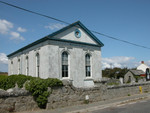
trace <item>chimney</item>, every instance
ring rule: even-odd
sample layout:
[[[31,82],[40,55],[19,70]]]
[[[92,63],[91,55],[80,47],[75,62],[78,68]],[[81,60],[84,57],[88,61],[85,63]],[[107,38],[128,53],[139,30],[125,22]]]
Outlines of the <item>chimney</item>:
[[[144,64],[144,61],[141,61],[141,64]]]

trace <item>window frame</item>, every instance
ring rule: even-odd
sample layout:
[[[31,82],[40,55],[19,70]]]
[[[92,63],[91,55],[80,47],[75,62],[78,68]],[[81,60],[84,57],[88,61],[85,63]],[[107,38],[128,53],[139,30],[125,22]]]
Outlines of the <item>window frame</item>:
[[[69,68],[70,68],[70,65],[69,65],[69,59],[70,59],[70,56],[69,53],[67,51],[64,51],[61,53],[61,77],[62,79],[69,79],[70,76],[69,75],[70,75],[70,69]],[[65,55],[67,55],[67,60],[66,57],[63,57],[63,54],[66,53]],[[65,73],[66,73],[65,75],[62,74],[64,73],[65,70]],[[65,68],[64,70],[62,69]],[[66,74],[67,74],[67,75]]]
[[[40,77],[40,54],[38,53],[36,53],[36,76],[39,77]]]
[[[13,68],[14,62],[11,60],[11,64],[10,62],[11,66],[11,74],[12,76],[14,71]]]
[[[21,74],[21,61],[19,57],[18,60],[18,75]]]
[[[26,56],[26,75],[29,75],[29,58],[30,57]]]
[[[85,54],[85,76],[86,78],[92,78],[92,65],[91,65],[91,62],[92,62],[92,57],[91,54],[88,53]],[[89,59],[87,59],[87,56],[89,57]],[[89,70],[89,71],[86,71]],[[89,69],[88,69],[89,68]]]

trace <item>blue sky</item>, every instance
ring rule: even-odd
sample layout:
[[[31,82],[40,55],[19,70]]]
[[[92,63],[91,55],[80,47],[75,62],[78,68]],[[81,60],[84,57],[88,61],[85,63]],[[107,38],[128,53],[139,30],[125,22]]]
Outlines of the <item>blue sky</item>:
[[[89,29],[118,38],[124,40],[149,47],[150,47],[150,0],[81,0],[35,0],[6,0],[4,1],[24,8],[57,18],[65,21],[69,23],[72,23],[79,20]],[[43,17],[20,10],[0,3],[0,71],[7,71],[7,59],[6,55],[11,53],[26,45],[31,43],[65,26],[67,24],[62,23]],[[105,45],[102,49],[102,60],[103,68],[112,66],[115,67],[136,67],[142,60],[149,65],[150,63],[150,50],[138,47],[121,42],[107,38],[103,36],[95,34]]]

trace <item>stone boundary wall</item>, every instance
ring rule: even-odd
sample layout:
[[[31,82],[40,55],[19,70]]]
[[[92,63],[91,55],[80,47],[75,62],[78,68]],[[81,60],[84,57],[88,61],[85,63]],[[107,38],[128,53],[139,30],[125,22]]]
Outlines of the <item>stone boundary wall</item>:
[[[143,93],[150,92],[150,82],[146,82],[148,83],[132,84],[116,86],[111,86],[99,85],[98,87],[92,88],[82,89],[76,88],[71,85],[66,85],[60,88],[53,88],[52,90],[52,94],[49,96],[47,105],[47,109],[53,109],[61,107],[69,106],[73,105],[77,105],[86,103],[85,99],[88,94],[89,100],[89,102],[94,102],[111,99],[116,98],[133,95],[136,94],[140,94],[139,87],[140,86],[142,86],[143,92]]]
[[[23,111],[34,110],[39,109],[37,104],[34,100],[32,95],[27,91],[25,89],[15,88],[17,87],[10,89],[7,90],[7,91],[0,89],[0,113],[4,113],[15,112]]]
[[[142,86],[143,92],[150,92],[150,82],[145,82],[147,83],[142,83],[138,84],[114,86],[99,85],[98,87],[92,88],[76,88],[69,84],[65,84],[63,87],[59,87],[49,88],[49,91],[53,91],[52,92],[48,98],[48,101],[46,109],[52,109],[69,106],[75,105],[84,104],[86,103],[85,99],[88,95],[89,99],[89,102],[94,102],[111,99],[115,98],[122,97],[130,95],[138,94],[140,93],[139,88],[139,86]],[[35,110],[39,109],[36,102],[35,103],[34,99],[29,92],[24,89],[22,89],[15,87],[15,88],[5,91],[0,89],[0,113],[15,112],[24,111],[28,111]]]

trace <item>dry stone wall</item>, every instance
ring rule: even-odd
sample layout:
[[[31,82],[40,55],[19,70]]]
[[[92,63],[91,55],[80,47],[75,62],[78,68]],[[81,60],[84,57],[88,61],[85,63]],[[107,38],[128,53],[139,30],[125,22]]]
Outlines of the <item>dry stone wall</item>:
[[[7,90],[8,91],[2,90],[0,88],[0,113],[4,113],[13,112],[17,111],[17,112],[21,111],[25,111],[39,109],[36,102],[34,100],[30,93],[24,89],[16,88],[11,89]]]
[[[52,90],[52,94],[49,96],[47,105],[47,109],[53,109],[57,108],[62,107],[73,105],[84,104],[86,101],[86,97],[88,94],[89,100],[89,102],[94,102],[111,99],[121,97],[137,94],[140,94],[139,87],[140,86],[142,86],[143,92],[150,92],[150,83],[143,83],[139,84],[132,84],[116,86],[111,86],[99,85],[99,87],[83,89],[76,88],[71,85],[66,85],[60,88],[53,88]]]
[[[48,101],[46,109],[52,109],[69,106],[75,105],[84,104],[86,103],[85,98],[89,97],[89,102],[93,102],[111,99],[115,98],[122,97],[130,95],[138,94],[140,93],[139,88],[139,86],[142,86],[143,92],[150,92],[150,82],[146,82],[146,83],[135,84],[129,85],[131,84],[125,85],[115,86],[111,86],[101,85],[101,83],[98,87],[92,88],[76,88],[74,87],[70,84],[66,84],[62,87],[58,87],[50,88],[48,89],[53,93],[48,97]],[[15,87],[15,88],[5,91],[0,89],[0,113],[14,112],[24,111],[28,111],[39,109],[36,102],[34,100],[30,93],[24,89],[22,89]]]

